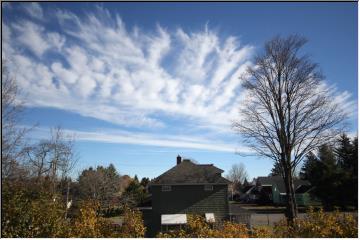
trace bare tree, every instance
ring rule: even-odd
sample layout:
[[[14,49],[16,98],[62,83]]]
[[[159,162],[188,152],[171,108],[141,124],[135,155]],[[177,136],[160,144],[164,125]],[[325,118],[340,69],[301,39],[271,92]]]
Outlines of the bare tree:
[[[48,141],[44,140],[43,140],[39,142],[39,143],[32,146],[27,146],[24,150],[27,160],[27,164],[30,171],[30,175],[36,177],[39,182],[43,176],[45,175],[50,171],[49,162],[48,158],[49,158],[51,150],[51,147]]]
[[[339,104],[334,101],[329,88],[322,82],[324,78],[318,69],[318,65],[314,63],[306,56],[300,56],[299,51],[306,42],[304,38],[295,35],[286,38],[276,37],[265,44],[265,52],[255,58],[255,66],[248,68],[246,76],[242,76],[244,81],[243,85],[248,96],[244,104],[240,108],[240,119],[233,124],[234,130],[243,135],[244,141],[261,155],[271,158],[280,166],[282,176],[285,184],[287,197],[287,214],[288,224],[292,224],[297,216],[297,209],[293,181],[294,170],[307,153],[333,138],[337,134],[342,122],[346,116]]]
[[[20,166],[18,161],[22,153],[23,144],[23,140],[26,133],[28,129],[18,127],[18,122],[20,118],[22,111],[22,103],[18,100],[19,92],[18,87],[14,77],[10,73],[8,69],[7,62],[5,59],[2,59],[2,71],[1,98],[1,118],[2,128],[1,141],[1,145],[2,179],[13,178],[19,176],[23,170]]]
[[[233,164],[227,175],[227,179],[234,183],[234,184],[239,185],[243,184],[245,179],[248,178],[248,175],[246,171],[245,167],[243,163],[238,163],[240,164]]]
[[[233,201],[234,193],[235,191],[239,191],[246,178],[248,177],[244,164],[240,163],[238,164],[233,164],[231,168],[226,176],[226,178],[232,182],[230,185],[231,189],[231,195]]]
[[[59,126],[50,130],[51,134],[50,139],[45,139],[31,146],[26,147],[23,151],[25,154],[26,159],[25,161],[28,169],[29,169],[31,176],[36,177],[39,183],[46,175],[51,181],[52,183],[52,189],[55,193],[56,185],[60,180],[64,180],[69,174],[74,167],[78,159],[75,152],[74,145],[74,137],[65,135],[63,131]]]
[[[50,170],[50,174],[51,178],[55,180],[58,176],[62,179],[68,176],[68,175],[74,167],[78,159],[75,153],[74,148],[74,136],[66,135],[60,126],[51,129],[51,139],[49,143],[51,149]]]

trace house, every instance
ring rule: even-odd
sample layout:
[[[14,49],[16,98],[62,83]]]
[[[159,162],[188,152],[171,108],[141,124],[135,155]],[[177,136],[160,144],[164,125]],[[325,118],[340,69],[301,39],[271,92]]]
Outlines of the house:
[[[255,186],[257,185],[249,185],[245,187],[244,186],[243,193],[241,195],[239,200],[242,202],[247,203],[253,203],[257,201],[258,200],[260,195],[257,187]]]
[[[210,222],[215,222],[227,219],[229,211],[228,200],[228,185],[230,182],[220,175],[224,172],[212,164],[197,164],[187,159],[182,159],[179,155],[176,160],[176,165],[150,182],[149,189],[152,195],[152,205],[151,212],[147,211],[146,216],[151,217],[151,221],[145,221],[149,230],[148,236],[155,236],[157,232],[173,228],[175,226],[180,226],[187,223],[187,214],[198,214],[202,215]]]
[[[263,203],[271,203],[279,205],[284,205],[286,202],[286,191],[284,182],[282,176],[269,176],[267,177],[258,177],[256,181],[256,187],[260,194],[259,195],[258,202]],[[316,205],[320,202],[313,196],[312,192],[314,189],[311,185],[309,181],[298,179],[294,179],[295,198],[298,205],[303,206]]]

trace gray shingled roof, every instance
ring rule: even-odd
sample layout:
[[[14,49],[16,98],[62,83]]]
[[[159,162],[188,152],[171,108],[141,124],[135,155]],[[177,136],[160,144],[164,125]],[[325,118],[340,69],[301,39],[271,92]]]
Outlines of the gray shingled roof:
[[[168,184],[170,185],[179,184],[227,184],[231,182],[221,176],[222,170],[216,167],[211,164],[196,164],[188,160],[183,160],[181,163],[175,166],[156,178],[151,181],[149,185],[157,185]]]
[[[286,191],[284,182],[282,177],[280,176],[270,176],[266,177],[258,177],[257,179],[257,183],[261,185],[276,185],[280,193],[285,193]],[[303,185],[305,185],[309,186],[310,184],[310,182],[306,180],[296,179],[294,179],[294,186],[295,190],[299,187]]]

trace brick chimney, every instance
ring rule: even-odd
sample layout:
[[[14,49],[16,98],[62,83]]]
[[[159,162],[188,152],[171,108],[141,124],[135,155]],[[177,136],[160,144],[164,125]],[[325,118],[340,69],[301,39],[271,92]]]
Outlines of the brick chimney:
[[[176,159],[177,159],[177,165],[181,163],[181,159],[182,160],[180,155],[178,155]]]

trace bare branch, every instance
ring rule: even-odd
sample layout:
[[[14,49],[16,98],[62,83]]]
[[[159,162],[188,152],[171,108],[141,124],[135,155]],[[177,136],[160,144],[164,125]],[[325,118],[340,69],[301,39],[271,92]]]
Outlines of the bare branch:
[[[314,63],[306,56],[298,56],[299,49],[306,43],[305,39],[295,35],[287,38],[276,37],[265,44],[265,52],[255,58],[255,66],[249,68],[247,74],[248,78],[244,79],[244,87],[248,92],[248,98],[240,108],[241,120],[233,123],[234,130],[242,135],[246,143],[261,155],[271,158],[284,171],[283,177],[286,182],[288,194],[292,191],[292,177],[295,169],[305,155],[337,135],[341,130],[341,124],[347,115],[338,104],[332,100],[331,92],[322,81],[324,77],[318,69],[318,65]]]

